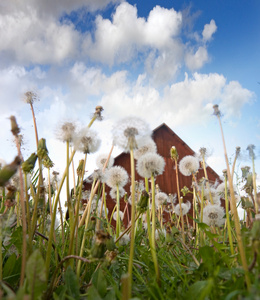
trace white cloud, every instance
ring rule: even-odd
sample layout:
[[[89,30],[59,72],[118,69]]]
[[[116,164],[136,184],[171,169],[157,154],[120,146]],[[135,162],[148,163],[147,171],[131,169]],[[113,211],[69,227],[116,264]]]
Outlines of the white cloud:
[[[197,70],[201,68],[209,59],[207,49],[204,47],[206,46],[200,46],[196,52],[195,53],[191,50],[188,50],[185,57],[185,62],[187,66],[190,70]]]
[[[28,12],[19,11],[6,15],[2,15],[0,19],[0,40],[2,41],[0,47],[0,52],[7,53],[9,58],[15,57],[16,61],[29,64],[34,63],[38,64],[59,63],[65,59],[74,56],[77,51],[79,40],[79,34],[74,30],[74,26],[71,24],[61,24],[51,18],[40,19],[35,10],[30,9]]]
[[[205,24],[204,27],[204,29],[202,33],[203,39],[205,41],[209,41],[212,37],[213,34],[217,31],[217,27],[215,21],[213,20],[211,20],[209,24]]]
[[[239,82],[235,81],[231,81],[224,88],[221,102],[221,106],[223,109],[224,114],[226,118],[233,117],[240,117],[242,108],[245,104],[253,101],[255,97],[254,93],[242,87]]]

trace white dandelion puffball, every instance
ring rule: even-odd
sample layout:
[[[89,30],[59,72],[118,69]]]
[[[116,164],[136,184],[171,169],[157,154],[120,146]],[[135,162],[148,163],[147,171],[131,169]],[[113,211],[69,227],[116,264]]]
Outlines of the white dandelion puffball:
[[[163,205],[166,205],[168,202],[168,196],[167,194],[163,192],[160,192],[156,194],[155,199],[156,206],[157,208]]]
[[[165,165],[165,162],[163,157],[156,153],[145,153],[147,154],[141,156],[137,161],[137,171],[140,176],[146,178],[144,177],[149,178],[153,175],[154,176],[160,175],[163,173]]]
[[[181,159],[179,163],[179,169],[181,173],[185,176],[189,176],[196,172],[199,168],[199,159],[196,157],[189,155]]]
[[[116,199],[117,197],[117,188],[115,187],[111,189],[110,192],[110,196],[112,199]],[[122,198],[125,194],[126,192],[124,188],[123,187],[119,187],[119,198]]]
[[[98,168],[102,170],[107,160],[108,156],[108,154],[99,154],[96,159],[96,164]],[[108,161],[108,163],[106,167],[107,169],[108,167],[108,169],[112,167],[114,163],[114,159],[111,155]]]
[[[211,194],[213,202],[213,204],[221,205],[219,204],[221,204],[220,197],[219,193],[217,191],[214,187],[210,187],[210,189],[206,188],[204,190],[204,197],[210,202],[211,202],[210,198],[210,194]]]
[[[185,203],[181,203],[182,213],[184,215],[186,215],[189,211],[191,207],[191,203],[189,201]],[[178,204],[175,206],[174,207],[175,214],[179,216],[180,214],[180,205]]]
[[[124,214],[122,211],[119,211],[119,215],[121,222],[123,220]],[[114,212],[113,215],[113,219],[116,220],[117,220],[117,212]]]
[[[143,155],[149,152],[156,153],[157,151],[157,147],[153,139],[149,136],[145,137],[139,141],[138,142],[138,148],[134,150],[134,158],[137,159],[138,159]]]
[[[114,126],[112,130],[113,140],[114,145],[116,145],[121,148],[126,152],[130,151],[130,149],[134,149],[138,147],[137,146],[138,140],[151,135],[151,131],[148,124],[144,121],[141,119],[137,117],[128,117],[118,121]]]
[[[62,141],[67,142],[71,142],[76,134],[76,125],[72,122],[64,122],[60,127],[57,133],[57,138],[61,140]]]
[[[225,222],[224,216],[225,214],[223,207],[220,206],[215,204],[214,205],[210,204],[209,204],[203,208],[203,222],[209,226],[222,226]]]
[[[128,180],[128,175],[127,171],[123,168],[119,166],[115,166],[111,168],[106,172],[106,183],[109,187],[114,188],[118,187],[117,186],[121,187],[125,186]]]
[[[119,243],[119,245],[124,246],[122,245],[127,245],[130,241],[130,236],[126,234],[125,234],[120,238]],[[121,236],[122,232],[120,232],[119,236]]]
[[[101,142],[101,140],[97,137],[97,133],[94,131],[88,128],[84,128],[77,134],[73,140],[75,149],[78,151],[83,152],[84,154],[97,152],[96,151],[99,149]]]

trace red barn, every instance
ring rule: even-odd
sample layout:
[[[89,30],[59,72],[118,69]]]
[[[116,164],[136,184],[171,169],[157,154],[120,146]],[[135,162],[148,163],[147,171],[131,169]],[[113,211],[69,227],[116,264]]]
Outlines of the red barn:
[[[161,191],[167,194],[175,194],[177,193],[175,165],[170,156],[170,150],[172,146],[176,147],[179,157],[179,161],[185,156],[190,155],[194,155],[195,153],[178,135],[165,124],[163,123],[158,127],[153,130],[152,137],[157,146],[157,153],[161,155],[165,161],[165,168],[163,174],[156,177],[156,183],[159,187]],[[130,157],[129,153],[122,153],[115,158],[114,165],[122,166],[128,173],[130,178],[131,171],[130,170]],[[184,176],[179,171],[179,185],[181,190],[186,185],[191,191],[192,181],[192,176]],[[208,165],[207,170],[208,178],[211,183],[214,183],[217,179],[220,183],[221,181],[218,174],[212,169]],[[109,210],[110,215],[115,205],[115,201],[111,199],[109,195],[110,189],[109,187],[106,187],[107,197],[107,206]],[[203,169],[199,169],[197,176],[198,179],[204,177],[204,173]],[[129,180],[128,184],[124,187],[129,196],[130,194],[130,190],[131,180]],[[184,197],[184,202],[188,201],[192,201],[192,194],[188,194],[188,195]],[[124,199],[121,199],[120,206],[122,212],[125,207]],[[145,180],[138,175],[137,171],[134,179],[138,180]],[[85,189],[90,188],[89,184],[85,184]],[[127,220],[125,217],[125,223]]]

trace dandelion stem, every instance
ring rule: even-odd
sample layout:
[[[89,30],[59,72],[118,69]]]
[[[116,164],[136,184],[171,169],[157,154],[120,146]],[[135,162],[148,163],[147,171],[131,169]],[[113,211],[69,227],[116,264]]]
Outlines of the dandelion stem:
[[[160,284],[160,274],[159,269],[156,252],[155,233],[156,226],[156,222],[155,209],[156,211],[155,202],[155,183],[154,176],[152,173],[151,180],[152,199],[152,227],[151,238],[152,238],[150,243],[151,251],[153,259],[156,275],[156,279],[158,284]]]
[[[227,178],[225,175],[225,201],[226,215],[226,219],[228,232],[228,236],[230,245],[231,254],[234,255],[233,241],[232,238],[231,228],[229,212],[229,204],[228,197],[227,182]]]
[[[135,175],[134,156],[133,150],[131,147],[130,152],[131,172],[131,196],[132,200],[131,209],[131,225],[130,246],[129,262],[128,263],[129,285],[128,290],[129,294],[129,298],[131,298],[132,290],[132,273],[133,265],[134,249],[135,229]]]
[[[217,114],[216,114],[218,119],[221,132],[222,139],[224,150],[224,154],[227,167],[227,174],[230,188],[231,202],[231,210],[234,217],[234,222],[236,231],[237,239],[238,246],[242,263],[243,268],[245,273],[245,278],[248,290],[250,290],[251,284],[249,276],[248,266],[247,264],[245,252],[243,242],[241,236],[241,231],[238,214],[236,207],[236,203],[233,185],[232,179],[230,171],[228,158],[227,153],[224,136],[223,130],[220,117],[220,113],[219,113]]]
[[[174,160],[176,168],[176,178],[177,192],[179,204],[180,210],[180,214],[182,226],[181,228],[182,236],[183,241],[185,241],[184,228],[184,221],[182,209],[181,202],[180,192],[179,183],[178,169],[177,158],[174,158]]]
[[[67,175],[68,168],[66,168],[66,169],[61,180],[54,203],[53,212],[53,216],[51,220],[51,222],[49,238],[46,255],[46,263],[45,261],[46,269],[46,277],[48,280],[50,265],[51,258],[52,240],[54,232],[55,223],[57,207],[59,200],[60,195],[63,184]],[[69,162],[70,164],[76,152],[76,150],[73,150]]]

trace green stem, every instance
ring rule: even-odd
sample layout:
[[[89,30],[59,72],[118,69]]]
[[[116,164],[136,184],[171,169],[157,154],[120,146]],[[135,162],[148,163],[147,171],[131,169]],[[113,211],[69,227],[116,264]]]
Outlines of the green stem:
[[[182,226],[181,228],[182,236],[183,241],[185,241],[184,228],[184,220],[182,210],[180,192],[179,184],[178,167],[177,160],[178,159],[174,158],[176,169],[176,181],[177,189],[177,193],[179,204],[180,210],[180,214]]]
[[[120,198],[119,191],[119,187],[117,184],[117,198],[116,196],[117,204],[117,213],[116,228],[116,240],[119,237],[121,224],[120,223]]]
[[[227,178],[225,175],[225,204],[226,214],[226,218],[228,233],[229,242],[230,246],[231,254],[234,255],[233,241],[232,238],[231,227],[229,213],[229,208],[228,193],[227,182]]]
[[[80,184],[79,189],[79,193],[76,206],[76,210],[75,215],[73,227],[70,236],[70,242],[68,255],[72,255],[73,254],[74,238],[75,232],[78,226],[78,225],[79,207],[81,199],[82,194],[82,190],[84,178],[85,168],[86,164],[87,154],[85,154],[83,165],[83,170],[81,176]]]
[[[58,202],[59,204],[59,199],[62,187],[64,183],[65,179],[67,175],[68,168],[66,168],[66,169],[61,180],[54,203],[53,212],[53,216],[51,220],[51,225],[50,230],[49,239],[47,247],[46,258],[46,277],[48,281],[48,279],[50,268],[51,255],[52,245],[52,241],[54,233],[55,228],[55,223],[57,208]],[[76,152],[77,151],[73,150],[69,162],[71,163],[72,160]]]
[[[132,281],[133,261],[134,253],[135,225],[135,173],[134,158],[133,149],[130,149],[130,154],[131,174],[131,188],[132,186],[131,193],[131,197],[132,201],[131,208],[131,224],[130,245],[130,249],[128,265],[129,283],[129,290],[128,288],[129,294],[129,298],[131,298],[132,290]]]
[[[247,289],[250,290],[251,285],[246,257],[243,243],[241,235],[241,231],[238,214],[236,206],[236,202],[233,185],[232,179],[230,171],[228,158],[226,148],[225,142],[224,135],[220,118],[220,115],[217,115],[221,131],[222,139],[224,150],[224,154],[227,167],[227,174],[229,183],[231,199],[231,210],[234,218],[234,222],[237,236],[237,241],[241,259],[243,268],[245,273],[245,278],[247,286]]]
[[[153,173],[151,176],[151,181],[152,199],[152,227],[151,238],[152,238],[150,242],[151,251],[155,269],[156,275],[156,279],[158,284],[160,284],[160,274],[159,269],[156,252],[155,234],[156,226],[156,217],[155,213],[156,209],[155,204],[155,181]]]

